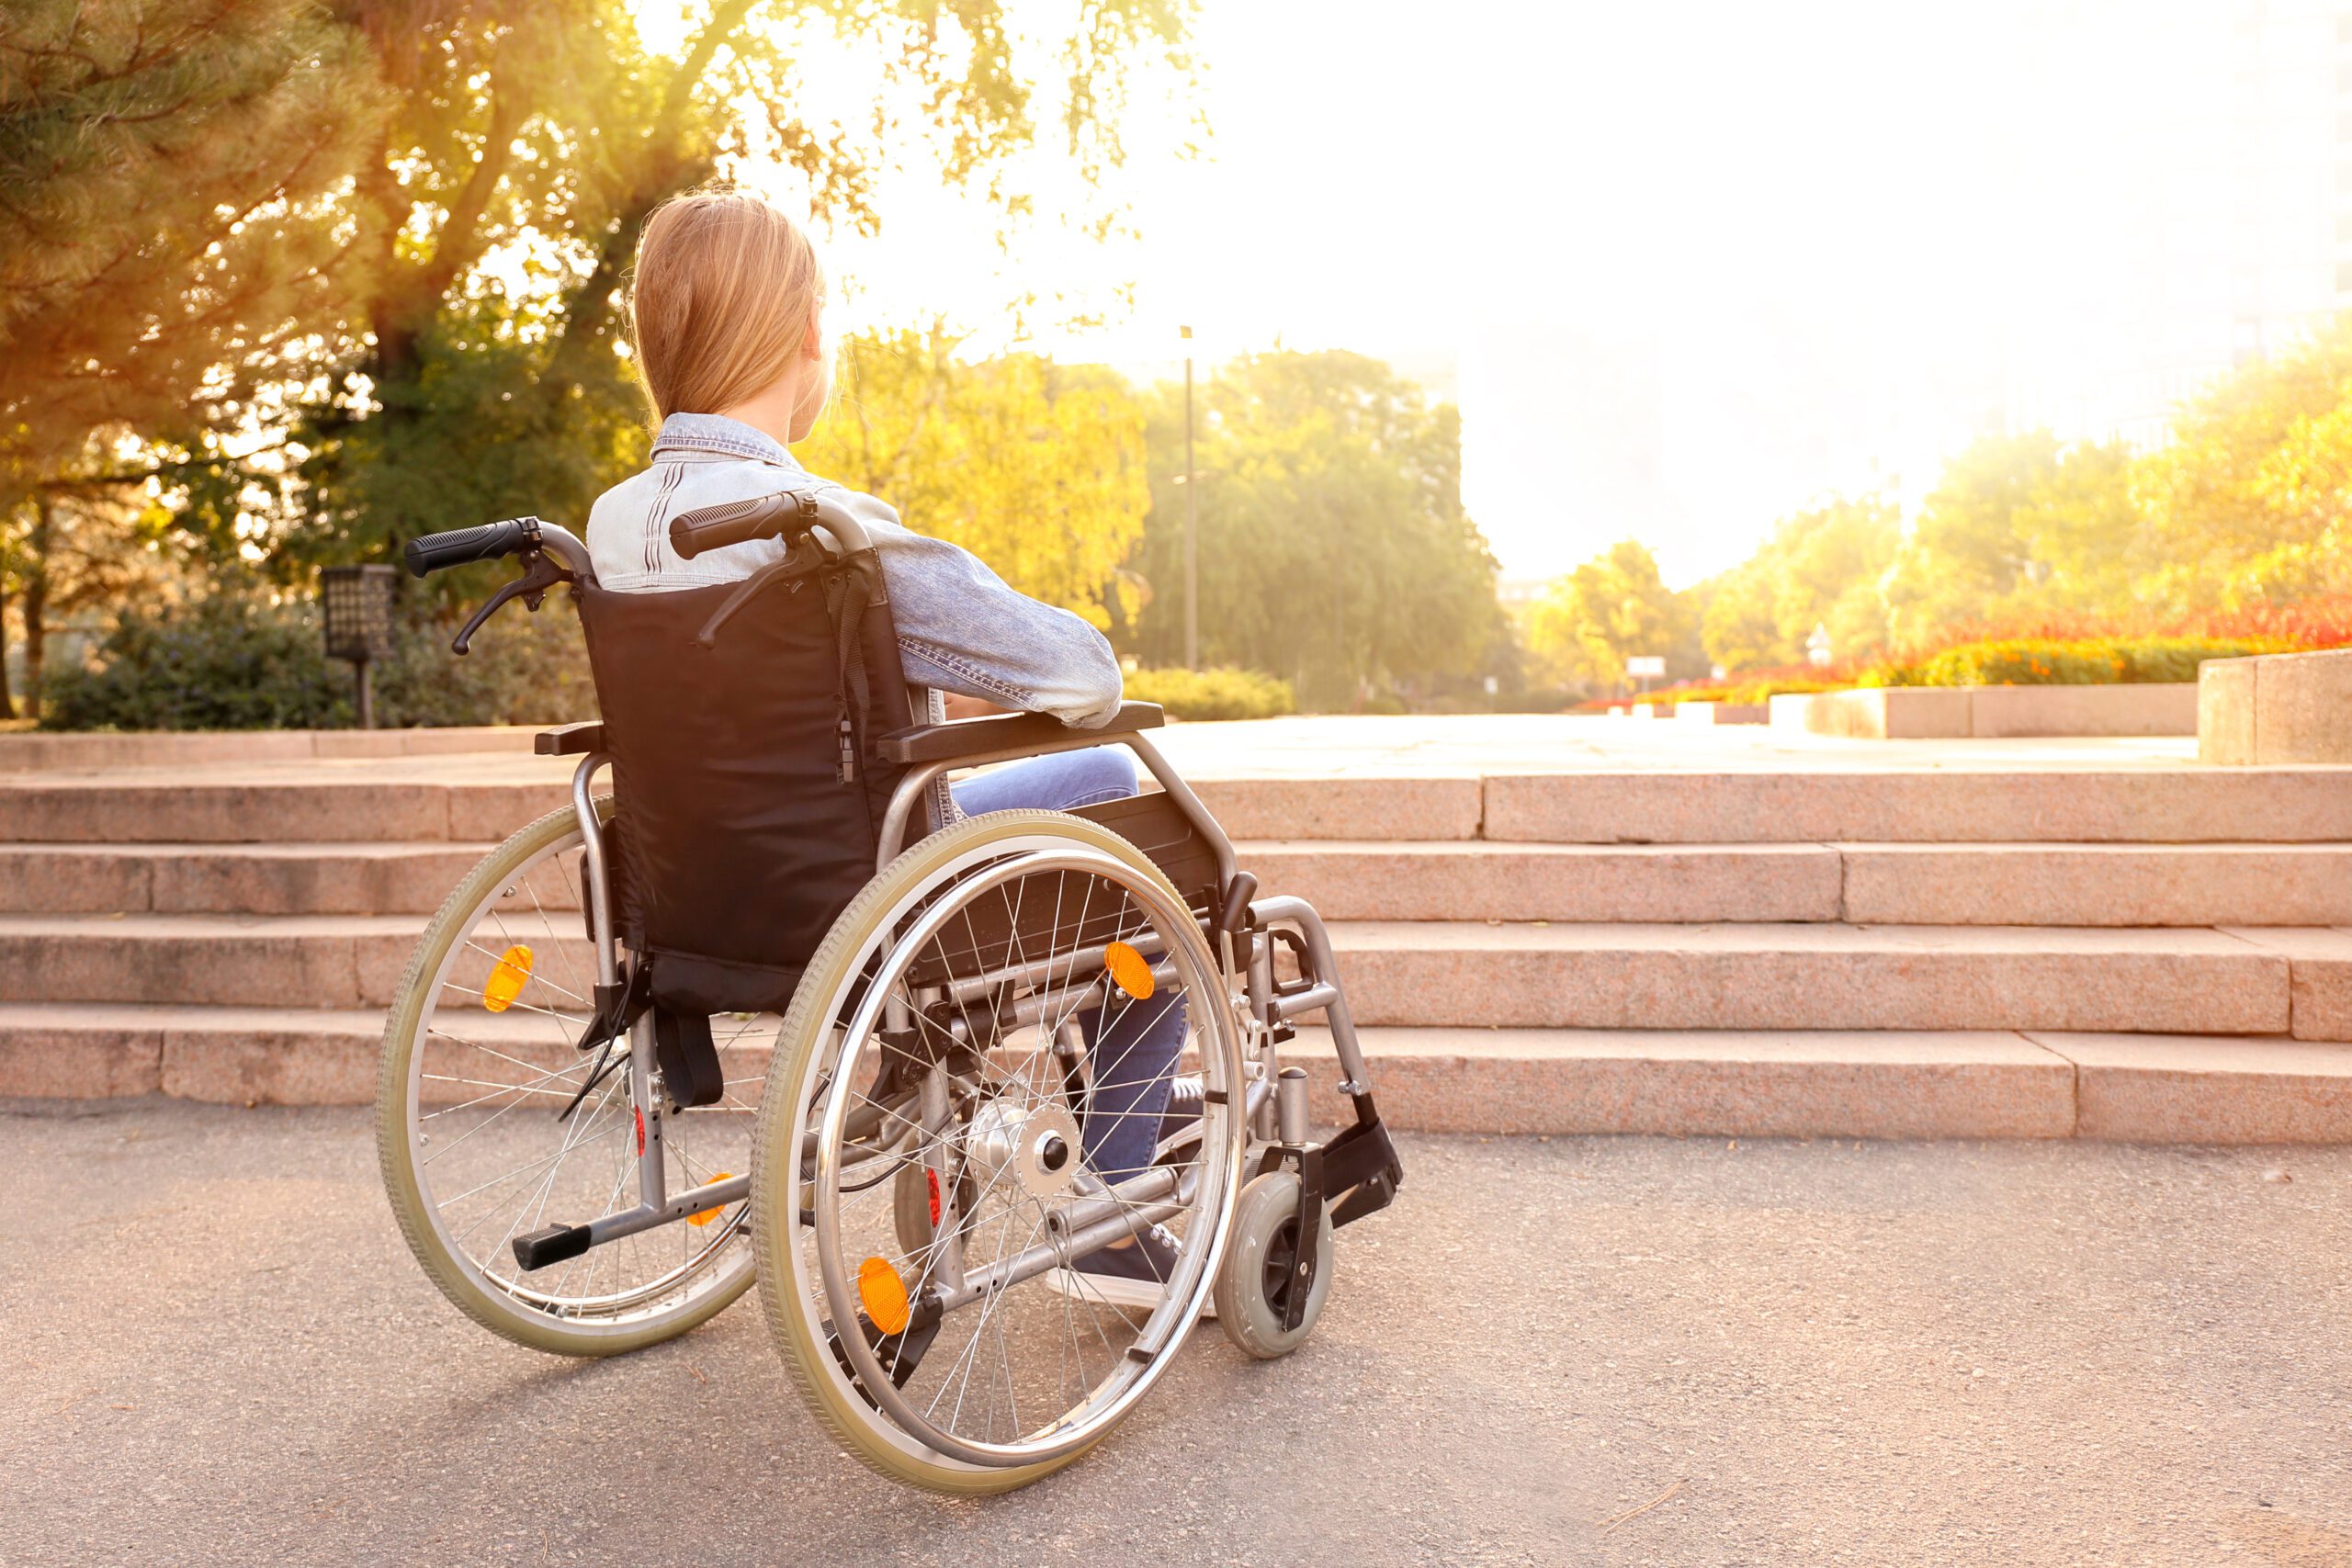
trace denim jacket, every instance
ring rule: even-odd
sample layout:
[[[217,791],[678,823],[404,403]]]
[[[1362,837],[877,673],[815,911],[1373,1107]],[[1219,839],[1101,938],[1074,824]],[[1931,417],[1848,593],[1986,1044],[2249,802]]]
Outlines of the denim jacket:
[[[752,541],[683,559],[669,546],[669,522],[689,510],[787,491],[816,491],[852,512],[872,536],[882,567],[908,681],[915,686],[974,696],[1010,708],[1047,713],[1079,727],[1098,728],[1115,714],[1123,692],[1120,668],[1106,639],[1077,615],[1019,594],[969,551],[906,529],[885,502],[808,474],[781,444],[752,426],[722,416],[683,412],[668,416],[657,435],[650,468],[607,491],[592,507],[586,539],[600,585],[618,592],[659,592],[741,581],[785,552],[782,541]]]

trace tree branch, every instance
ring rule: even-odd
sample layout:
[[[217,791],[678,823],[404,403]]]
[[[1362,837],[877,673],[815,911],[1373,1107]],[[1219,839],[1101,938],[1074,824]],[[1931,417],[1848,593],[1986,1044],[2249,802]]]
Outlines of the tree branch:
[[[464,186],[451,203],[436,234],[432,258],[416,271],[412,299],[436,306],[452,282],[485,249],[479,229],[497,186],[512,160],[514,137],[531,111],[527,95],[517,87],[498,85],[493,61],[491,108],[482,148]]]

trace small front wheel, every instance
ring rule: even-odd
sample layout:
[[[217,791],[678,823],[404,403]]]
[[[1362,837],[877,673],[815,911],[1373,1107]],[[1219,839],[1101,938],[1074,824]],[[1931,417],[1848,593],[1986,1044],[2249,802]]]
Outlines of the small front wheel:
[[[1293,1171],[1280,1170],[1261,1175],[1245,1185],[1237,1205],[1234,1229],[1216,1280],[1215,1297],[1219,1321],[1231,1343],[1255,1359],[1275,1359],[1292,1352],[1311,1332],[1329,1291],[1334,1256],[1333,1231],[1328,1210],[1319,1214],[1315,1245],[1302,1255],[1293,1243],[1298,1229],[1299,1177]],[[1293,1292],[1306,1290],[1305,1304],[1295,1327],[1285,1328],[1283,1322]],[[1307,1267],[1304,1278],[1298,1273],[1300,1262]]]

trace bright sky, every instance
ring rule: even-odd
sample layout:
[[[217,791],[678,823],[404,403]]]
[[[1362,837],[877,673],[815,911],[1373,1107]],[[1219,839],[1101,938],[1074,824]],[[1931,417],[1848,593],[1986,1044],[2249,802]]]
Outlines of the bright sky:
[[[1204,360],[1270,344],[1351,347],[1396,360],[1464,403],[1466,499],[1511,577],[1551,575],[1631,533],[1651,540],[1678,584],[1744,558],[1777,517],[1827,490],[1887,484],[1916,499],[1939,460],[1994,415],[2020,344],[2061,342],[2110,318],[2178,138],[2199,111],[2218,0],[1978,0],[1967,6],[1847,0],[1674,4],[1204,0],[1197,38],[1211,137],[1204,160],[1177,160],[1181,107],[1138,98],[1119,184],[1141,238],[1100,247],[1034,233],[1000,255],[989,218],[917,175],[887,185],[881,240],[836,239],[830,253],[864,321],[951,317],[990,337],[1021,287],[1097,307],[1131,282],[1136,303],[1108,328],[1037,335],[1057,356],[1173,371],[1177,322],[1194,323]],[[1044,29],[1068,1],[1014,2]]]

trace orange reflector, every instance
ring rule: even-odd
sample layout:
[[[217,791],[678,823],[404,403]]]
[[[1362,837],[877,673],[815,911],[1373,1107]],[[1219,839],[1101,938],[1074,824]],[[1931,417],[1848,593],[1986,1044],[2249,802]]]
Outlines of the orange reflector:
[[[687,1222],[690,1225],[697,1227],[705,1226],[723,1212],[723,1208],[713,1208],[688,1215]],[[710,1180],[714,1182],[727,1179],[731,1176],[731,1172],[721,1170],[715,1173]]]
[[[904,1284],[896,1269],[883,1258],[875,1255],[865,1259],[858,1268],[859,1296],[868,1316],[887,1336],[904,1331],[910,1318],[910,1306]]]
[[[1127,996],[1138,1000],[1149,999],[1155,992],[1156,983],[1149,964],[1135,948],[1124,942],[1114,942],[1104,950],[1104,964],[1114,981]]]
[[[519,944],[505,950],[484,983],[483,1004],[487,1010],[502,1013],[515,1000],[531,976],[534,955],[530,947]]]

